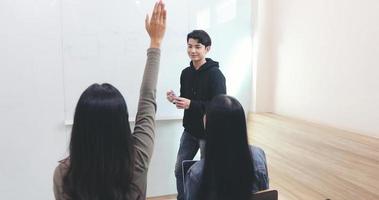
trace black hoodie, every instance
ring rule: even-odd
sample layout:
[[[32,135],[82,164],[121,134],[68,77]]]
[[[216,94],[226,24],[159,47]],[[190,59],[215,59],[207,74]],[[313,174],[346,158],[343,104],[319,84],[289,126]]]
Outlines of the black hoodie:
[[[219,68],[218,62],[216,62],[209,58],[206,58],[206,63],[201,66],[197,71],[191,61],[190,66],[184,69],[181,74],[180,81],[181,86],[180,91],[180,96],[191,100],[190,107],[184,111],[183,124],[184,129],[193,136],[202,139],[206,136],[204,134],[203,117],[207,105],[212,98],[220,94],[226,94],[226,89],[225,78]]]

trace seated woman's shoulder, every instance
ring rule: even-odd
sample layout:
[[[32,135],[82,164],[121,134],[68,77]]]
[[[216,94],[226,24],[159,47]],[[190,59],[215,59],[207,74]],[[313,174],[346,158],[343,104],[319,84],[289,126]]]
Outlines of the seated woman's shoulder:
[[[192,164],[192,165],[188,170],[186,176],[192,180],[190,181],[200,181],[200,179],[201,179],[204,166],[204,160],[202,159]]]
[[[257,156],[261,155],[265,156],[265,153],[263,149],[259,147],[254,145],[250,145],[249,148],[250,146],[250,150],[254,157],[256,154]]]
[[[69,167],[70,162],[69,158],[64,158],[66,159],[60,160],[58,165],[55,169],[54,174],[54,179],[61,179],[62,177],[67,171]]]

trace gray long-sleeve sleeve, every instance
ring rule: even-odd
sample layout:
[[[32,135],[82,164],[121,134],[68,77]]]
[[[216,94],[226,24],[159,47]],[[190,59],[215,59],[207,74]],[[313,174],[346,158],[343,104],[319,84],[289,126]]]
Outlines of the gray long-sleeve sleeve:
[[[135,123],[135,127],[133,133],[134,140],[135,144],[134,144],[136,153],[135,168],[133,182],[138,189],[141,194],[137,195],[138,197],[132,199],[146,199],[146,190],[147,174],[148,168],[154,148],[155,126],[156,102],[156,88],[159,68],[160,54],[160,49],[151,48],[147,50],[147,59],[143,79],[140,90],[140,94],[137,113]]]

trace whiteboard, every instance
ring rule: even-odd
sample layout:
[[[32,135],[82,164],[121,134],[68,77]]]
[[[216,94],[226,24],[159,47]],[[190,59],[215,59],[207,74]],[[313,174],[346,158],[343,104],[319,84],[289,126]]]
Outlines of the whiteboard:
[[[146,14],[151,12],[155,0],[64,0],[62,4],[61,13],[64,80],[65,104],[65,118],[66,124],[71,124],[76,104],[81,93],[91,84],[107,82],[118,88],[125,98],[132,122],[136,113],[139,91],[146,59],[146,50],[149,44],[149,38],[144,28],[144,21]],[[165,0],[168,12],[168,18],[165,38],[162,46],[160,70],[157,88],[157,119],[181,119],[183,115],[183,110],[179,110],[166,100],[166,91],[172,89],[179,95],[181,70],[189,65],[189,59],[186,53],[186,34],[194,29],[204,29],[209,33],[212,39],[212,47],[207,56],[219,62],[221,70],[226,77],[227,93],[237,98],[244,107],[247,113],[250,104],[251,84],[252,75],[251,60],[252,55],[251,4],[250,0]]]
[[[82,92],[90,85],[94,83],[110,83],[120,90],[127,102],[130,118],[134,119],[137,109],[140,87],[146,60],[146,52],[150,40],[144,26],[144,20],[147,13],[151,14],[152,7],[156,1],[153,0],[64,0],[61,6],[62,42],[64,86],[65,110],[65,124],[71,124],[76,104]],[[157,88],[157,119],[180,119],[184,113],[166,100],[166,91],[171,88],[179,94],[181,70],[189,65],[189,60],[186,51],[186,36],[189,31],[189,23],[187,1],[165,0],[168,12],[167,27],[164,41],[162,46],[160,70]]]

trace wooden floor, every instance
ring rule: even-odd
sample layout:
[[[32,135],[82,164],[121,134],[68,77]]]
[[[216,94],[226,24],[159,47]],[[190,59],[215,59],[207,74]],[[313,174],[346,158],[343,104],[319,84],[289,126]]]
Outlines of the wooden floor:
[[[272,114],[258,114],[249,116],[249,131],[252,133],[250,142],[259,146],[265,150],[269,167],[270,187],[279,190],[279,200],[318,200],[322,199],[341,200],[379,200],[379,139],[360,135],[358,134],[318,125],[284,117]]]
[[[327,199],[334,200],[379,200],[379,139],[365,136],[349,132],[302,121],[272,114],[251,114],[248,121],[249,137],[250,143],[259,146],[265,150],[269,170],[270,184],[270,189],[277,189],[279,192],[279,200],[323,200]],[[175,199],[175,194],[163,197],[149,199],[153,200],[171,200]]]

